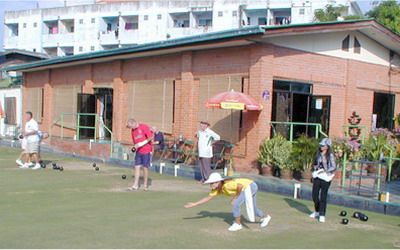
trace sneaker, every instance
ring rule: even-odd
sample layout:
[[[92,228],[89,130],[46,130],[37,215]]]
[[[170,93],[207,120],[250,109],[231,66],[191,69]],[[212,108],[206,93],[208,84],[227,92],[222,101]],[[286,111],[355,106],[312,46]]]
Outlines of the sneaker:
[[[41,168],[41,166],[38,162],[32,169],[32,170],[36,170]]]
[[[314,219],[318,217],[319,217],[319,213],[318,212],[314,212],[310,214],[309,217]]]
[[[230,231],[238,231],[242,229],[243,228],[241,224],[237,224],[236,222],[232,224],[228,229]]]
[[[260,227],[264,228],[265,227],[267,226],[271,219],[271,217],[269,214],[268,216],[261,219]]]
[[[30,168],[28,167],[30,166],[26,163],[24,164],[18,168],[25,169]]]
[[[18,160],[17,158],[16,163],[18,166],[22,166],[25,164],[19,159]]]
[[[319,218],[319,222],[324,223],[325,221],[325,216],[320,216]]]
[[[31,162],[29,162],[25,164],[29,165],[27,166],[29,167],[33,167],[35,164]]]

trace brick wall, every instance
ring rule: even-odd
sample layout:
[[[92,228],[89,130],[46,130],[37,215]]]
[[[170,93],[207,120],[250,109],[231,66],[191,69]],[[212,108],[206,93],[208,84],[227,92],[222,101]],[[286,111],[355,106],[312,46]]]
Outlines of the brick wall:
[[[390,91],[398,93],[395,97],[400,97],[400,89],[394,86],[400,84],[400,75],[392,75],[392,85],[389,89],[389,76],[387,67],[350,60],[337,58],[295,50],[267,44],[199,51],[118,61],[73,67],[68,67],[46,71],[26,73],[26,82],[23,89],[24,95],[32,86],[45,86],[45,115],[42,125],[45,129],[49,128],[51,121],[52,86],[59,84],[77,83],[82,84],[84,93],[92,93],[94,85],[106,83],[112,85],[114,92],[114,106],[113,127],[114,139],[126,143],[130,143],[130,131],[125,127],[127,119],[128,109],[126,103],[131,101],[127,86],[128,81],[142,80],[161,79],[169,78],[175,80],[175,118],[173,129],[173,136],[181,134],[189,138],[193,137],[198,125],[198,102],[199,78],[206,75],[220,74],[240,74],[245,78],[244,91],[253,97],[264,106],[263,112],[245,111],[243,118],[244,123],[239,144],[241,156],[234,159],[236,168],[240,171],[255,171],[258,146],[263,139],[270,136],[270,123],[272,106],[272,84],[274,79],[289,79],[313,84],[313,95],[331,95],[330,130],[330,136],[342,136],[342,125],[346,124],[352,110],[356,110],[363,119],[361,123],[370,127],[372,110],[374,90],[386,92]],[[91,155],[80,142],[64,144],[60,141],[51,141],[59,147],[67,150]],[[262,100],[262,93],[266,89],[270,94],[269,100]],[[396,98],[396,112],[400,112],[400,100]]]

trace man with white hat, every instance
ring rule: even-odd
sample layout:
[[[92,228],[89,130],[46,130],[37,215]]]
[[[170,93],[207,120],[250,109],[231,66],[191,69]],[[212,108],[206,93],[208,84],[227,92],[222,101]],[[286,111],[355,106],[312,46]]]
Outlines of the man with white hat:
[[[223,178],[219,173],[212,173],[209,177],[203,184],[210,184],[212,190],[211,191],[208,196],[196,202],[190,202],[185,205],[185,208],[191,208],[205,203],[211,200],[215,197],[219,195],[223,194],[227,196],[232,197],[231,203],[233,206],[233,215],[236,221],[229,227],[228,231],[237,231],[242,229],[241,218],[240,206],[244,203],[246,204],[246,207],[248,218],[251,222],[255,222],[255,216],[260,217],[260,225],[262,228],[266,227],[271,219],[271,215],[264,216],[264,214],[261,210],[257,208],[256,201],[256,196],[258,189],[257,184],[252,180],[246,178],[228,179]]]

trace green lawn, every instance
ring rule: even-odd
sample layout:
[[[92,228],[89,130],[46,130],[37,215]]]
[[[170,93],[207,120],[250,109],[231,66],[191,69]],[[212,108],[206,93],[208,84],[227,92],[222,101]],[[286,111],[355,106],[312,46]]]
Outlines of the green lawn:
[[[63,172],[52,170],[50,166],[39,171],[18,169],[14,161],[19,151],[0,146],[0,248],[7,248],[387,248],[400,247],[400,217],[389,216],[368,212],[370,220],[366,223],[351,218],[348,226],[341,225],[338,212],[344,208],[336,206],[328,206],[327,221],[324,225],[307,217],[313,204],[309,201],[297,200],[269,193],[259,193],[258,203],[261,208],[271,214],[272,220],[266,229],[261,230],[257,224],[245,223],[246,227],[241,231],[232,233],[227,231],[232,219],[229,199],[222,197],[200,207],[185,210],[183,206],[186,202],[196,200],[204,196],[209,188],[190,180],[151,173],[152,185],[149,192],[141,191],[131,192],[125,191],[132,179],[130,169],[101,165],[99,173],[93,170],[91,163],[52,155],[44,155],[44,159],[57,161],[65,168]],[[128,174],[128,180],[121,180],[122,174]],[[355,210],[346,208],[349,214]]]

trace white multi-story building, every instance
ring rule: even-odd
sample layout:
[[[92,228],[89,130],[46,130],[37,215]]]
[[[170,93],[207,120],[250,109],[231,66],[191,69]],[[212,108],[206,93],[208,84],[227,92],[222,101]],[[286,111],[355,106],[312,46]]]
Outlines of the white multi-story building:
[[[5,12],[5,22],[4,49],[21,49],[45,53],[51,56],[61,56],[114,48],[210,32],[236,28],[252,25],[265,25],[269,26],[312,22],[314,18],[314,10],[324,8],[327,4],[347,6],[346,15],[361,14],[356,2],[348,0],[312,0],[308,1],[302,0],[206,0],[198,1],[186,0],[143,0],[141,1],[124,2],[100,1],[95,4]]]

